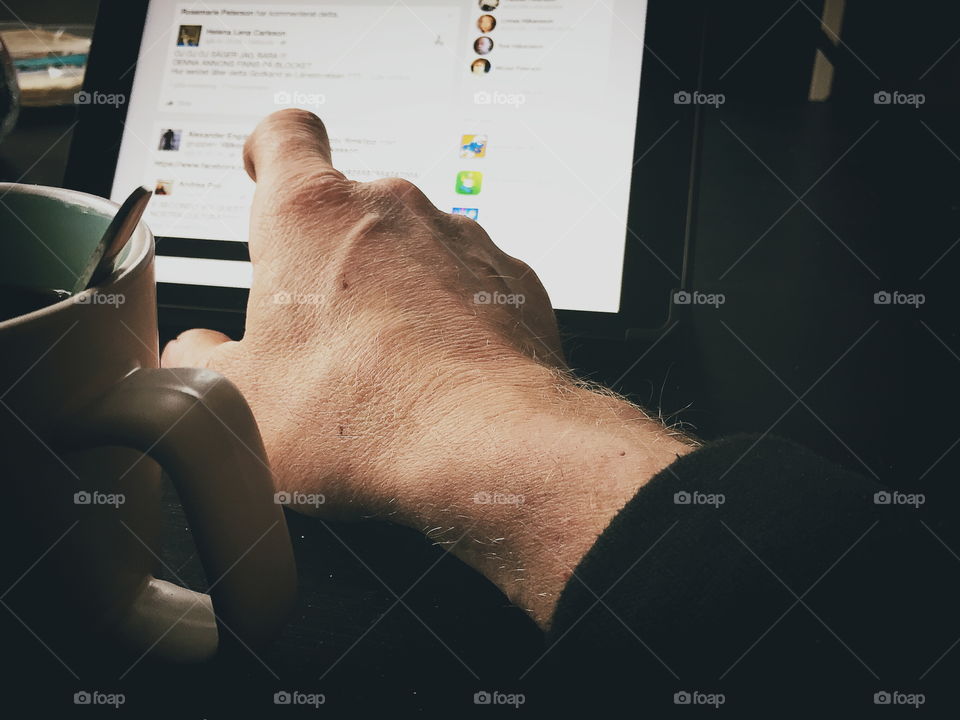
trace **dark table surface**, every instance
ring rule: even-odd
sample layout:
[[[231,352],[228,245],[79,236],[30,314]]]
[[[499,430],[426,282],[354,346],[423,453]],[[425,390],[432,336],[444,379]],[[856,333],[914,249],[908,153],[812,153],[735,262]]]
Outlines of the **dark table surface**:
[[[716,22],[708,45],[706,80],[728,94],[722,110],[707,114],[696,217],[694,287],[727,295],[724,308],[694,311],[655,344],[570,341],[568,348],[578,372],[608,384],[708,438],[739,431],[772,432],[796,439],[842,464],[901,490],[922,489],[949,515],[956,503],[960,424],[953,418],[959,397],[960,345],[954,277],[960,272],[960,125],[951,89],[960,56],[947,22],[932,22],[938,10],[906,14],[850,3],[833,101],[805,102],[812,47],[796,45],[812,21],[804,7],[782,3],[743,3],[747,11]],[[496,589],[415,533],[375,523],[328,523],[287,514],[299,566],[301,597],[297,613],[277,644],[257,657],[233,658],[239,664],[180,675],[183,685],[237,677],[275,687],[315,687],[336,697],[337,688],[392,687],[398,702],[426,703],[440,686],[508,688],[541,652],[538,631]],[[0,148],[0,178],[57,185],[62,177],[73,111],[23,111],[18,127]],[[175,496],[169,491],[163,575],[202,590],[205,581]],[[872,92],[884,88],[927,92],[928,102],[918,110],[873,105]],[[874,291],[925,292],[928,302],[919,310],[876,306]],[[22,18],[44,21],[60,3],[9,3]],[[60,17],[72,21],[90,18],[94,2],[72,4]],[[168,671],[145,665],[139,679]]]

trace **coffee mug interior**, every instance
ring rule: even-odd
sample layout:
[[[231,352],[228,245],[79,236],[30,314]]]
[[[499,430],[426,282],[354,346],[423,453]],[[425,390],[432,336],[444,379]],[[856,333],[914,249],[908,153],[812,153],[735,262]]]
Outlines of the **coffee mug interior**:
[[[53,190],[18,186],[12,189],[9,185],[0,190],[0,284],[40,289],[67,289],[73,286],[90,259],[115,212],[106,200],[66,191],[40,192]],[[129,243],[117,261],[119,266],[130,252]]]

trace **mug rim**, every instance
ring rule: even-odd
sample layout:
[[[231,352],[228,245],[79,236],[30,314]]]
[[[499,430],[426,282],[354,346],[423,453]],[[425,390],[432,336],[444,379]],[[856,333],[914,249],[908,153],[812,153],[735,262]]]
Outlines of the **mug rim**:
[[[105,281],[59,301],[35,310],[0,322],[0,331],[62,312],[74,305],[80,304],[79,299],[90,297],[103,290],[117,284],[122,280],[140,271],[152,260],[154,247],[152,231],[141,218],[128,243],[129,250],[126,256]],[[102,197],[79,191],[56,187],[18,183],[0,182],[0,203],[9,194],[32,195],[61,200],[66,203],[91,209],[107,217],[114,217],[120,206],[117,202]]]

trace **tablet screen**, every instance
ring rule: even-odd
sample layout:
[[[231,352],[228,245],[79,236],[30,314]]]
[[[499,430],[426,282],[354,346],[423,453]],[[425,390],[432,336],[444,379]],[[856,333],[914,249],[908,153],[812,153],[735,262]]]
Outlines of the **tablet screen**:
[[[404,0],[352,0],[348,2],[150,1],[112,192],[118,202],[140,183],[156,190],[145,218],[158,238],[158,282],[248,288],[252,274],[248,263],[203,257],[179,257],[165,252],[162,238],[246,242],[253,183],[243,171],[241,152],[245,138],[264,116],[286,106],[315,111],[328,127],[335,167],[358,182],[397,175],[418,185],[440,210],[462,214],[479,222],[504,251],[527,262],[538,274],[557,309],[616,313],[619,309],[646,13],[644,0]]]

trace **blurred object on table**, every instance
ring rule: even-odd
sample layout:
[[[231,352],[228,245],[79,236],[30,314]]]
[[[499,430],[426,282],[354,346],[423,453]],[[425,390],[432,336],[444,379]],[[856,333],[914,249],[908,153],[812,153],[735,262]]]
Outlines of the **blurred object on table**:
[[[26,107],[42,107],[74,104],[75,94],[81,90],[88,56],[93,27],[89,25],[58,26],[50,25],[27,27],[17,24],[0,24],[0,35],[9,52],[20,89],[21,104]]]

